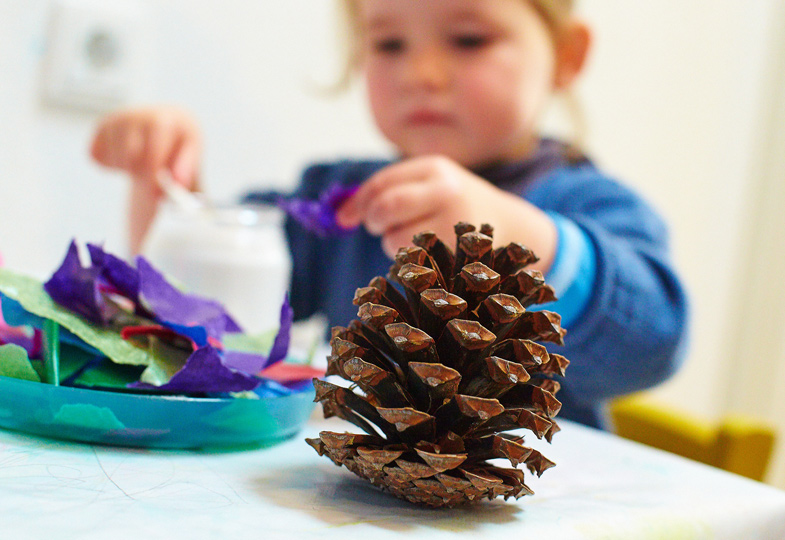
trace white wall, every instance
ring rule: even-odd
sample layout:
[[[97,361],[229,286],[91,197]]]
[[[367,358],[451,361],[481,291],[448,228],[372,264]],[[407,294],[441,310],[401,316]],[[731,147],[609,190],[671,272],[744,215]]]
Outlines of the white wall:
[[[680,378],[672,386],[672,398],[686,401],[708,415],[721,411],[723,398],[725,350],[728,346],[726,329],[742,241],[741,226],[748,194],[751,155],[760,113],[758,106],[771,2],[714,1],[710,0],[639,2],[596,0],[581,4],[598,26],[596,56],[583,91],[590,115],[591,143],[602,163],[645,193],[667,218],[672,227],[674,254],[694,300],[691,356]]]
[[[661,0],[652,3],[623,0],[582,0],[581,10],[597,29],[596,47],[580,89],[589,124],[588,146],[601,165],[641,191],[665,216],[672,225],[674,256],[693,297],[692,344],[685,368],[657,393],[696,412],[711,416],[725,412],[731,405],[754,410],[755,395],[738,405],[732,398],[739,370],[744,369],[743,344],[756,336],[734,332],[740,318],[750,317],[748,306],[738,300],[747,248],[759,234],[745,224],[756,212],[757,177],[767,168],[768,158],[760,149],[768,124],[767,97],[777,51],[785,49],[781,32],[774,32],[784,13],[776,0]],[[150,51],[132,91],[132,103],[175,102],[193,110],[203,124],[207,144],[204,171],[206,190],[224,200],[254,181],[291,186],[303,164],[314,159],[377,154],[386,148],[371,126],[358,89],[334,101],[317,96],[312,88],[328,81],[336,70],[330,0],[288,0],[284,2],[251,2],[247,0],[124,0],[146,9],[144,50]],[[124,181],[89,164],[86,149],[97,115],[42,106],[37,96],[40,61],[45,48],[49,2],[45,0],[0,0],[0,248],[8,266],[43,276],[58,262],[70,237],[106,241],[111,249],[124,250],[122,209],[125,192]],[[783,361],[781,346],[761,363],[772,368]],[[785,424],[781,407],[775,419]],[[777,481],[785,487],[785,472]]]

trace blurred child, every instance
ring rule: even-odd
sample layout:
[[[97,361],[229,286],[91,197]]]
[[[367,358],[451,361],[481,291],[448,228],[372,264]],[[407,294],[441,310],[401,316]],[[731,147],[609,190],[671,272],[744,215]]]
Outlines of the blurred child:
[[[352,28],[352,66],[364,78],[375,124],[398,151],[398,159],[315,164],[305,171],[297,195],[313,199],[334,182],[361,187],[338,211],[338,222],[347,227],[363,225],[350,235],[324,239],[310,234],[290,220],[286,225],[293,261],[291,296],[297,318],[304,318],[321,311],[331,324],[344,325],[354,317],[353,290],[386,271],[397,248],[411,243],[412,234],[431,229],[444,239],[454,238],[453,227],[457,221],[493,224],[495,246],[514,241],[527,245],[541,258],[535,267],[542,271],[561,299],[547,307],[561,314],[569,333],[562,353],[572,361],[560,395],[563,416],[594,426],[602,426],[602,405],[608,398],[658,384],[675,370],[686,327],[686,299],[668,258],[667,233],[661,220],[638,196],[609,178],[564,143],[538,136],[538,123],[553,93],[569,89],[582,70],[590,45],[590,29],[573,15],[571,0],[343,0]],[[91,153],[99,163],[128,171],[133,176],[132,215],[133,246],[137,250],[161,193],[154,180],[159,169],[168,169],[176,181],[194,189],[199,171],[200,137],[195,122],[185,113],[168,107],[120,112],[105,119],[96,135]]]

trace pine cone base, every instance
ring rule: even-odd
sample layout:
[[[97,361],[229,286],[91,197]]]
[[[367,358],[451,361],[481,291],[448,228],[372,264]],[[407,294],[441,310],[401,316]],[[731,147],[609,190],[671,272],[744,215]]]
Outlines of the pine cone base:
[[[322,431],[319,437],[305,440],[321,455],[325,455],[337,465],[342,466],[379,488],[412,503],[432,507],[451,507],[503,496],[506,501],[509,497],[517,498],[535,493],[523,482],[523,473],[516,469],[504,469],[488,465],[471,471],[456,467],[446,469],[444,461],[463,462],[466,456],[447,456],[443,459],[434,460],[431,464],[402,459],[403,449],[373,449],[358,443],[348,443],[344,446],[336,445],[337,440],[352,439],[355,435]],[[548,468],[554,464],[537,454],[543,469]]]

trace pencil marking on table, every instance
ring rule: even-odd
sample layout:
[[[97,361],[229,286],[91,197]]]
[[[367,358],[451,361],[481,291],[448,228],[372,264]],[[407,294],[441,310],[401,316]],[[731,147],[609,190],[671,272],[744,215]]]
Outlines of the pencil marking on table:
[[[135,500],[135,498],[129,494],[118,484],[112,479],[111,475],[107,472],[98,455],[94,447],[91,447],[92,452],[99,467],[107,479],[121,492],[129,499]]]
[[[245,504],[249,504],[247,500],[244,498],[242,496],[226,479],[214,471],[210,469],[210,470],[241,502]],[[229,500],[228,496],[226,500]]]

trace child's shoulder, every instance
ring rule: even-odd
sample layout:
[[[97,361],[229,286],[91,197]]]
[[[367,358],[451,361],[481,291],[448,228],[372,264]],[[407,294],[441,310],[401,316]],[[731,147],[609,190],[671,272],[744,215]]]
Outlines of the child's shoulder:
[[[589,220],[614,230],[636,231],[636,235],[654,238],[667,238],[667,225],[661,214],[646,198],[632,187],[597,167],[589,160],[578,164],[562,167],[554,170],[530,186],[525,198],[545,211],[551,211],[582,222]]]
[[[529,187],[527,198],[536,199],[546,199],[572,205],[596,204],[600,202],[606,205],[621,204],[625,205],[630,204],[648,207],[649,205],[641,194],[627,184],[599,168],[588,159],[579,163],[556,168],[540,178]]]

